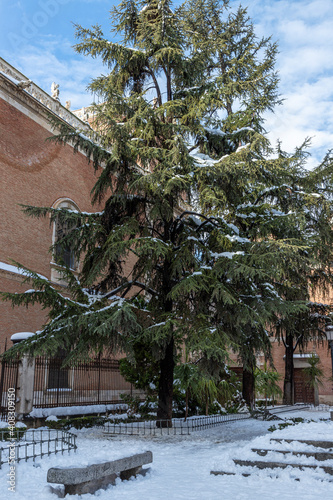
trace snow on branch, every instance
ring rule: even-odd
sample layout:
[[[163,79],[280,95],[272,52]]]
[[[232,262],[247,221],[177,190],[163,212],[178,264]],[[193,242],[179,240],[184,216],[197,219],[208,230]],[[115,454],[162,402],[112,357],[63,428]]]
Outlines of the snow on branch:
[[[195,149],[189,153],[190,155],[195,161],[196,166],[201,167],[209,167],[214,165],[220,162],[225,158],[229,156],[227,153],[227,155],[223,155],[221,158],[216,160],[205,154],[201,153],[199,153],[199,148]]]
[[[218,253],[212,252],[211,255],[214,258],[218,258],[225,257],[223,258],[233,259],[234,256],[239,255],[244,255],[246,254],[242,251],[237,251],[235,252],[226,252]]]

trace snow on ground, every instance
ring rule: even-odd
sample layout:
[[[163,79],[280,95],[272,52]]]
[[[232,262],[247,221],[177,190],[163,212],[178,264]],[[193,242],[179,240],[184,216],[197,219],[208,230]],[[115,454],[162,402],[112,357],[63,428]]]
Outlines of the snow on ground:
[[[104,414],[111,411],[127,410],[128,406],[127,404],[102,404],[100,405],[74,406],[61,407],[51,408],[35,408],[30,412],[29,417],[40,418],[52,416],[57,416],[61,417],[68,416],[88,415],[97,413]]]
[[[281,419],[285,420],[289,420],[295,418],[302,418],[305,420],[310,420],[319,421],[323,419],[328,419],[330,418],[329,414],[329,410],[319,409],[317,410],[314,409],[310,410],[305,409],[300,411],[296,411],[276,413],[277,416]]]
[[[32,461],[16,464],[16,493],[8,492],[6,486],[8,467],[6,463],[0,471],[0,500],[29,500],[58,500],[46,481],[47,470],[54,466],[77,466],[115,459],[148,450],[153,451],[153,461],[150,472],[144,477],[140,476],[129,481],[117,481],[117,485],[109,487],[107,491],[99,490],[95,495],[67,496],[68,500],[73,499],[91,500],[97,498],[101,500],[170,500],[255,500],[269,500],[273,499],[286,500],[317,500],[323,498],[333,498],[333,482],[327,482],[333,476],[327,476],[323,472],[307,470],[302,472],[289,469],[277,471],[259,470],[250,477],[244,477],[239,474],[239,466],[233,465],[232,458],[266,460],[251,452],[251,448],[271,448],[270,438],[296,438],[333,440],[333,421],[313,422],[300,424],[272,433],[266,430],[275,423],[250,419],[221,425],[186,436],[141,437],[105,436],[100,428],[77,431],[78,452],[35,459],[35,465]],[[236,471],[237,476],[210,476],[210,470]],[[276,450],[288,446],[292,449],[305,449],[306,445],[295,444],[275,444]],[[298,458],[297,463],[310,463],[312,459]],[[278,455],[279,461],[283,461],[282,455],[274,452],[274,458]],[[300,412],[292,416],[305,416]],[[299,477],[300,481],[295,481],[294,477]]]

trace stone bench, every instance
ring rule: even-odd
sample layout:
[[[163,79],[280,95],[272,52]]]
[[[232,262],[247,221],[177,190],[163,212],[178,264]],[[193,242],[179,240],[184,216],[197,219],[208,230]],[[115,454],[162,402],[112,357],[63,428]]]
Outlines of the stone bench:
[[[92,465],[85,467],[49,468],[46,480],[50,483],[64,484],[65,488],[65,496],[68,494],[76,494],[93,493],[99,489],[106,489],[110,484],[114,484],[116,479],[119,475],[121,479],[128,479],[141,471],[143,465],[153,462],[152,451],[146,451],[146,452],[107,462]]]

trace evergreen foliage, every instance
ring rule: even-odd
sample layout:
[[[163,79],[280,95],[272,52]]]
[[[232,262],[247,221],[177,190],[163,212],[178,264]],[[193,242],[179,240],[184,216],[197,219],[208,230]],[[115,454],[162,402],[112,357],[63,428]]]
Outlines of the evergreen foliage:
[[[134,362],[132,362],[127,357],[120,360],[120,374],[137,389],[145,391],[148,395],[155,394],[158,387],[159,365],[155,358],[152,354],[149,345],[142,342],[137,342],[133,347]]]
[[[280,374],[276,371],[268,367],[266,361],[262,369],[257,368],[255,372],[255,379],[256,395],[264,396],[265,402],[265,407],[267,407],[267,402],[270,398],[273,402],[277,396],[282,396],[282,392],[278,384],[278,382],[281,378]]]
[[[290,158],[279,149],[274,153],[264,135],[262,113],[279,102],[274,66],[277,48],[269,39],[257,39],[244,8],[231,13],[227,1],[201,0],[186,2],[173,12],[170,0],[139,2],[124,0],[110,12],[114,40],[107,40],[99,25],[88,29],[76,26],[78,53],[103,59],[107,73],[92,81],[89,87],[104,103],[95,107],[97,131],[89,137],[65,124],[56,123],[59,142],[70,142],[76,151],[83,151],[98,173],[91,200],[104,206],[101,212],[93,214],[43,207],[25,207],[29,215],[39,217],[49,215],[51,222],[61,219],[74,228],[56,245],[71,249],[82,263],[79,277],[64,267],[69,293],[65,296],[47,280],[28,270],[25,274],[35,289],[23,294],[2,294],[15,305],[40,304],[48,310],[50,320],[37,336],[15,347],[14,351],[55,352],[60,346],[69,352],[67,360],[106,352],[124,352],[134,363],[136,346],[144,344],[159,364],[159,393],[158,420],[171,419],[175,359],[184,347],[192,356],[202,358],[202,366],[223,370],[230,347],[239,353],[245,367],[253,374],[255,367],[254,349],[270,350],[268,324],[307,309],[303,294],[297,295],[299,270],[305,269],[308,276],[317,256],[326,253],[315,230],[305,224],[316,216],[327,229],[325,209],[321,205],[324,196],[311,195],[313,186],[304,174],[300,185],[297,170],[303,165],[304,155],[302,147]],[[315,241],[316,252],[308,252]],[[312,178],[322,179],[318,170]]]
[[[281,201],[284,212],[291,211],[299,215],[294,224],[286,229],[291,237],[297,238],[304,246],[303,254],[307,257],[302,261],[291,263],[285,269],[284,280],[292,284],[285,292],[286,299],[293,301],[302,300],[306,305],[305,310],[281,315],[276,323],[277,338],[283,342],[286,350],[286,364],[284,386],[284,404],[293,404],[294,398],[293,363],[293,354],[297,347],[304,349],[309,340],[316,339],[320,343],[325,337],[325,326],[329,319],[331,305],[322,302],[329,295],[333,282],[333,277],[331,269],[333,244],[332,219],[332,188],[330,184],[333,162],[329,152],[324,159],[322,163],[312,171],[306,170],[306,154],[302,147],[298,152],[299,160],[291,165],[290,172],[289,187]],[[279,151],[280,156],[290,159],[286,153]]]

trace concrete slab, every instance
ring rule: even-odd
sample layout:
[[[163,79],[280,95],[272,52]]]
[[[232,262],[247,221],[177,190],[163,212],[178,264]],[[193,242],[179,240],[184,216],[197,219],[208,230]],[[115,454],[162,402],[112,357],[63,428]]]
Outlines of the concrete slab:
[[[294,451],[282,450],[270,449],[252,449],[251,451],[255,452],[256,453],[261,456],[266,456],[268,452],[274,452],[286,455],[291,454],[289,455],[297,456],[302,455],[300,456],[312,457],[316,460],[319,461],[323,461],[333,459],[333,453],[327,452],[328,453],[322,452],[316,452]]]
[[[152,451],[145,452],[116,460],[92,465],[85,467],[70,467],[64,468],[56,467],[48,470],[47,479],[48,483],[56,483],[65,485],[65,494],[78,494],[93,493],[99,489],[106,489],[110,484],[114,484],[119,474],[122,480],[126,480],[135,475],[141,472],[142,466],[153,461]]]
[[[332,467],[312,465],[294,464],[282,462],[274,462],[242,460],[235,459],[233,460],[236,465],[245,466],[256,467],[260,469],[274,469],[279,468],[284,469],[290,467],[302,470],[303,469],[318,469],[322,470],[328,474],[333,475],[333,469]]]
[[[332,449],[333,452],[333,443],[332,441],[312,440],[290,439],[283,439],[271,438],[270,441],[273,442],[283,443],[284,442],[290,443],[294,442],[298,442],[309,445],[326,449]]]

